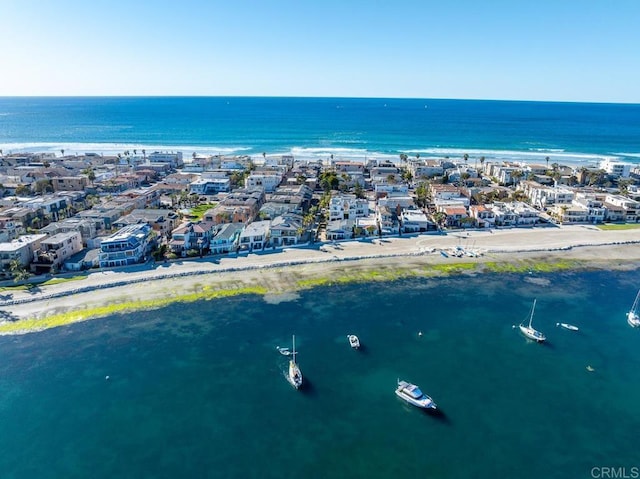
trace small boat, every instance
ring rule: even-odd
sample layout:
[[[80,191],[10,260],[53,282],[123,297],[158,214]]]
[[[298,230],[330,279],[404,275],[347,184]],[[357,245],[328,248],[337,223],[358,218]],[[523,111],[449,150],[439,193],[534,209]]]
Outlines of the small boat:
[[[444,251],[440,251],[440,253],[443,257],[447,258],[450,256]]]
[[[285,348],[277,346],[276,348],[282,355],[289,356],[292,354],[289,348]]]
[[[635,327],[640,327],[640,317],[638,309],[639,309],[640,295],[640,290],[639,290],[636,297],[631,309],[627,314],[627,320],[630,326]]]
[[[360,347],[360,343],[359,338],[355,335],[351,334],[347,336],[350,346],[354,349],[359,349]]]
[[[559,326],[565,329],[572,331],[577,331],[580,329],[576,326],[572,325],[568,323],[556,323],[556,326]]]
[[[297,389],[301,388],[303,381],[303,377],[300,369],[296,361],[295,339],[295,335],[293,335],[292,340],[293,345],[292,350],[289,354],[293,357],[289,362],[289,367],[288,371],[287,380]]]
[[[418,386],[405,381],[398,380],[397,381],[397,388],[395,392],[397,396],[404,400],[408,403],[417,407],[425,409],[434,409],[438,408],[432,398],[422,392]]]
[[[533,304],[529,318],[528,324],[525,324],[526,320],[522,322],[519,326],[520,330],[524,336],[537,342],[544,342],[546,339],[545,335],[532,327],[532,322],[535,310],[536,302],[535,298]]]
[[[586,368],[586,370],[590,372],[594,372],[596,370],[590,365],[589,364]]]

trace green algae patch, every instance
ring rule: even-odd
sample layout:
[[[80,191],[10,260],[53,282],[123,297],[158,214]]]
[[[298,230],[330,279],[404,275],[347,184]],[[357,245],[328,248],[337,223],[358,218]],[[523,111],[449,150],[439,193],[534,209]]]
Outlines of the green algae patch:
[[[268,292],[266,288],[258,286],[233,289],[213,290],[205,287],[200,291],[182,295],[144,300],[132,301],[123,300],[120,302],[50,315],[43,318],[36,317],[17,320],[17,321],[0,323],[0,335],[34,332],[87,320],[137,311],[159,309],[175,303],[188,303],[203,300],[211,300],[243,295],[263,295]]]
[[[531,272],[544,273],[549,273],[562,271],[579,269],[584,266],[582,262],[573,260],[540,261],[522,260],[517,261],[499,262],[486,262],[480,265],[481,269],[486,272],[499,273],[527,273]]]
[[[424,266],[411,265],[385,269],[378,269],[348,270],[336,272],[329,276],[301,279],[295,282],[295,289],[300,290],[326,286],[373,282],[388,282],[410,278],[420,278],[445,275],[450,274],[461,274],[467,271],[475,271],[477,265],[473,263],[455,263],[444,265],[440,264]]]
[[[86,280],[87,276],[82,275],[80,276],[75,276],[67,278],[56,278],[50,279],[41,283],[36,284],[36,286],[47,286],[52,285],[69,282]]]
[[[598,229],[606,231],[616,231],[621,230],[636,229],[640,228],[640,223],[628,223],[626,224],[605,224],[597,225]]]
[[[467,271],[474,271],[477,267],[477,263],[441,263],[439,264],[425,266],[424,270],[428,273],[436,273],[444,275],[458,274]]]

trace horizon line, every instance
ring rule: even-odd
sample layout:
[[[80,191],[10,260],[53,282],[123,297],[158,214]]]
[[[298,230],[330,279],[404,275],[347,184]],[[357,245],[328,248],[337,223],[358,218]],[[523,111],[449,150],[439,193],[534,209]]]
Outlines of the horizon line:
[[[640,105],[640,102],[593,100],[563,100],[519,99],[481,98],[459,98],[437,97],[403,97],[399,96],[395,97],[375,96],[338,96],[328,95],[314,96],[292,95],[202,95],[198,94],[188,95],[173,94],[161,95],[142,95],[128,94],[118,95],[114,94],[94,95],[79,95],[63,94],[61,95],[51,94],[41,95],[0,95],[0,99],[41,98],[74,98],[78,99],[89,98],[204,98],[210,98],[285,99],[329,99],[352,100],[374,100],[449,101],[492,102],[537,103],[593,104],[632,105]]]

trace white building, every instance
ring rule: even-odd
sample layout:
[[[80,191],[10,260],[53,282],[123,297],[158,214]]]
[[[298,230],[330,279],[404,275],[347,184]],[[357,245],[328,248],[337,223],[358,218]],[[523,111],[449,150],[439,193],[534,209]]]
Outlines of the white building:
[[[275,191],[278,186],[282,181],[283,177],[282,173],[276,170],[267,172],[262,171],[258,172],[253,172],[245,178],[245,188],[251,189],[258,188],[263,188],[265,192],[270,193]]]
[[[406,209],[401,212],[401,222],[403,231],[408,233],[417,232],[424,232],[435,229],[435,224],[431,222],[423,211],[415,209]]]
[[[171,165],[171,167],[179,167],[184,165],[182,152],[160,152],[156,151],[149,154],[147,158],[150,163],[167,163]]]
[[[100,247],[101,251],[99,257],[100,267],[115,267],[139,263],[143,261],[148,251],[151,240],[152,230],[148,224],[135,224],[124,227],[112,235],[102,240]]]
[[[269,237],[270,220],[265,220],[263,221],[256,221],[247,225],[241,233],[239,241],[240,248],[244,250],[248,249],[250,251],[259,250],[263,250]]]
[[[629,163],[626,163],[607,158],[608,159],[601,160],[600,164],[600,168],[604,170],[608,174],[613,176],[618,177],[626,178],[630,176],[630,172],[633,165]]]
[[[357,198],[355,195],[347,194],[339,195],[332,198],[329,203],[329,221],[365,217],[369,215],[369,200]]]
[[[39,249],[34,252],[34,258],[31,267],[31,271],[36,274],[52,273],[59,272],[62,268],[64,262],[69,258],[83,249],[82,237],[79,231],[69,231],[71,232],[59,233],[42,240]]]
[[[34,235],[25,235],[9,242],[0,243],[0,275],[6,278],[13,277],[10,271],[11,263],[16,259],[21,267],[27,267],[32,260],[34,252],[38,249],[42,240],[48,236],[44,234],[36,234]]]
[[[190,193],[194,193],[200,195],[211,195],[223,192],[230,192],[230,179],[228,178],[202,178],[195,181],[190,184]]]

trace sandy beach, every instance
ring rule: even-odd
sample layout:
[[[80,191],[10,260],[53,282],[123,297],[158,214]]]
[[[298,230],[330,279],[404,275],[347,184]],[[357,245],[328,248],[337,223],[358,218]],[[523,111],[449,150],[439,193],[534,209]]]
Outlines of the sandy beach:
[[[288,300],[299,290],[317,285],[352,281],[387,280],[410,276],[437,276],[442,274],[483,272],[598,268],[603,269],[635,269],[640,267],[640,229],[604,231],[591,225],[571,226],[462,232],[348,241],[287,248],[268,252],[140,265],[134,267],[103,271],[93,270],[78,280],[37,287],[30,290],[6,290],[0,294],[0,310],[4,319],[0,324],[0,334],[15,334],[29,332],[116,313],[161,307],[175,301],[190,301],[244,293],[263,294],[266,301]],[[452,255],[456,251],[465,251],[461,257]]]

